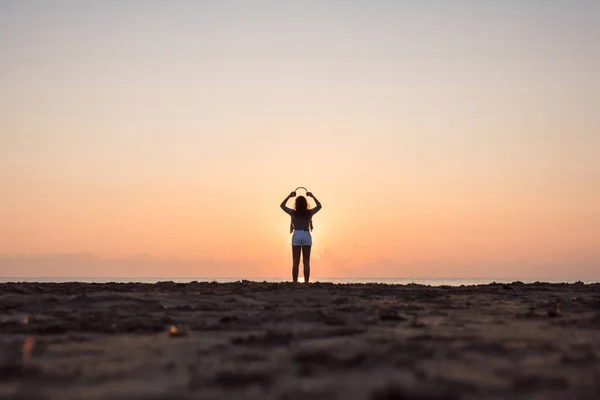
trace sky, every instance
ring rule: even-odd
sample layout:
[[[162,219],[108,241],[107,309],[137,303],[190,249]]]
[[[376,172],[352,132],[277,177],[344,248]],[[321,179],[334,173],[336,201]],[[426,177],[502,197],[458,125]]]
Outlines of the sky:
[[[312,277],[392,277],[600,279],[600,4],[597,0],[397,1],[316,0],[294,1],[154,1],[0,0],[0,277],[46,277],[158,276],[171,277],[287,277],[291,268],[289,218],[278,205],[296,186],[305,186],[321,200],[324,209],[314,217]]]

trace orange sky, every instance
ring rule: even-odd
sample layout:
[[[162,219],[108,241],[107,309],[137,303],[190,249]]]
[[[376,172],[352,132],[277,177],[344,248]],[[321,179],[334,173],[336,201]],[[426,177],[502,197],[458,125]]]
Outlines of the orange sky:
[[[0,205],[0,276],[118,276],[287,277],[290,267],[288,217],[277,206],[295,186],[307,186],[323,202],[323,210],[315,217],[313,277],[479,277],[600,279],[600,78],[600,29],[593,17],[600,9],[594,1],[578,8],[553,1],[543,13],[531,5],[462,3],[450,9],[393,4],[324,6],[322,2],[307,2],[303,8],[231,6],[186,1],[138,10],[113,1],[86,7],[11,4],[10,12],[0,13],[0,36],[6,38],[0,70]]]

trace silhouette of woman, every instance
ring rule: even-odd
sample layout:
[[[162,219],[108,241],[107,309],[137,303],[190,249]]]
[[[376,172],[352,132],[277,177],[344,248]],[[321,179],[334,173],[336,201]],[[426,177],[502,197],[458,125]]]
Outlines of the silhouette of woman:
[[[296,192],[294,191],[284,199],[280,206],[291,217],[292,243],[293,266],[292,271],[293,281],[295,284],[298,280],[300,257],[302,253],[304,272],[304,281],[308,284],[310,277],[310,258],[312,242],[311,232],[312,228],[312,216],[318,212],[322,207],[320,202],[311,192],[307,192],[307,196],[313,198],[316,204],[315,209],[310,209],[307,200],[304,196],[296,196]],[[296,197],[294,210],[285,206],[291,197]]]

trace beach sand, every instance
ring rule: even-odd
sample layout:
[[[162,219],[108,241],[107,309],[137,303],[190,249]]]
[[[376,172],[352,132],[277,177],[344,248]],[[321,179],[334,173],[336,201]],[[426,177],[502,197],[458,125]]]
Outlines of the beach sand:
[[[337,285],[325,283],[295,286],[288,283],[242,282],[236,283],[160,283],[156,284],[10,283],[0,285],[0,399],[370,399],[600,399],[600,284],[496,284],[464,287],[364,284]]]

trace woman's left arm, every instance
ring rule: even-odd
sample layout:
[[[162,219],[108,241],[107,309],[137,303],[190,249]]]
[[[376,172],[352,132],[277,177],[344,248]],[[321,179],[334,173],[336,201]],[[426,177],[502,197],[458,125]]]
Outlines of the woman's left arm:
[[[312,197],[316,204],[316,206],[315,208],[311,210],[311,214],[313,215],[317,213],[317,212],[321,210],[322,206],[319,200],[310,192],[309,193],[308,191],[307,196]]]

